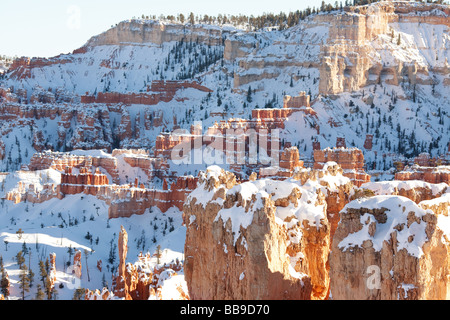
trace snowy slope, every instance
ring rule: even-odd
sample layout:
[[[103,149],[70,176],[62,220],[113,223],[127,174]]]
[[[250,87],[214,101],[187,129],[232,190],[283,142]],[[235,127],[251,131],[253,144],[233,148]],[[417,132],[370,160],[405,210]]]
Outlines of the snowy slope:
[[[160,263],[168,263],[177,260],[183,261],[185,229],[181,224],[181,212],[173,208],[162,214],[157,208],[153,208],[141,216],[135,216],[131,219],[123,218],[108,220],[108,208],[105,203],[89,195],[72,195],[61,200],[53,199],[41,204],[21,203],[16,205],[9,201],[1,200],[0,209],[0,254],[3,258],[4,263],[11,282],[11,299],[19,299],[21,295],[17,282],[19,273],[18,266],[14,259],[15,255],[22,250],[24,242],[32,256],[26,255],[26,264],[30,266],[35,274],[34,283],[30,291],[26,296],[26,300],[34,298],[39,280],[39,260],[45,261],[51,253],[56,253],[56,266],[57,276],[56,287],[58,299],[70,300],[73,296],[76,282],[71,275],[71,269],[66,264],[69,260],[68,247],[82,251],[82,275],[79,287],[93,290],[103,288],[104,284],[102,279],[106,279],[107,287],[111,289],[113,269],[117,270],[118,262],[117,242],[121,224],[124,226],[129,235],[127,262],[134,263],[137,259],[139,252],[154,254],[158,244],[161,245],[162,255]],[[102,272],[97,267],[98,260],[102,260]],[[87,250],[88,265],[86,268],[86,257],[83,250]],[[16,233],[20,228],[24,233],[20,236]],[[115,261],[108,261],[112,252]],[[85,238],[90,233],[92,241]],[[86,273],[88,268],[90,281]],[[156,266],[156,257],[153,262]],[[64,287],[60,288],[61,283]]]

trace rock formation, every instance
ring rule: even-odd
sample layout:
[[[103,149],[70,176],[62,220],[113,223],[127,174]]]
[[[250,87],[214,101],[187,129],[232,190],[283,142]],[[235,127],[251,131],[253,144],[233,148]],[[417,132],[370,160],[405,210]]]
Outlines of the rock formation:
[[[148,252],[146,255],[140,254],[136,263],[132,264],[126,262],[128,247],[127,249],[128,235],[122,225],[118,240],[119,248],[119,261],[118,274],[113,283],[113,295],[118,298],[123,298],[126,300],[148,300],[149,298],[158,299],[162,299],[161,290],[164,281],[172,277],[183,268],[182,264],[178,261],[167,264],[163,264],[159,265],[152,262],[152,257]],[[91,298],[95,296],[99,297],[104,295],[108,298],[111,294],[106,295],[104,288],[101,296],[90,293],[89,297]],[[180,297],[188,298],[188,294],[181,290]]]
[[[370,181],[370,176],[364,170],[364,156],[361,150],[354,148],[337,147],[335,148],[328,148],[321,150],[314,150],[314,168],[319,169],[323,167],[325,163],[330,162],[335,162],[340,165],[343,170],[343,175],[351,179],[356,186],[360,186],[364,183]]]
[[[77,250],[74,256],[73,262],[73,266],[74,274],[76,277],[80,279],[82,275],[82,265],[81,260],[82,254],[80,250]]]
[[[129,290],[126,279],[126,260],[128,249],[128,235],[125,229],[121,225],[121,230],[119,234],[118,244],[119,256],[119,265],[117,270],[118,274],[115,283],[115,287],[114,294],[119,297],[124,298],[127,300],[131,300],[131,296],[129,294]]]
[[[405,169],[395,174],[395,180],[420,180],[431,183],[445,183],[450,184],[450,166],[423,167],[423,166],[414,165],[414,166],[403,168]]]
[[[326,208],[327,218],[330,224],[330,238],[332,242],[339,220],[339,213],[350,200],[354,187],[353,183],[350,179],[345,177],[345,173],[339,165],[333,162],[329,162],[321,169],[301,169],[296,171],[293,176],[293,179],[299,180],[302,185],[307,184],[318,183],[322,188],[323,192],[325,195],[325,200],[327,204]]]
[[[343,185],[351,186],[351,182],[340,174],[338,167],[311,172],[311,169],[303,169],[292,178],[284,181],[270,180],[252,180],[237,185],[235,175],[212,165],[206,172],[200,172],[198,188],[189,195],[183,211],[185,224],[187,228],[185,247],[185,275],[191,299],[324,299],[328,296],[329,282],[327,262],[330,246],[330,224],[327,217],[327,205],[326,196],[329,191]]]
[[[50,257],[49,264],[50,268],[48,276],[50,280],[50,286],[53,290],[57,277],[56,279],[56,254],[54,253],[50,253]]]
[[[390,23],[416,23],[420,26],[421,21],[432,24],[449,25],[448,13],[448,7],[440,5],[426,5],[417,10],[416,6],[406,5],[402,2],[392,1],[384,1],[372,5],[357,7],[350,7],[345,14],[334,17],[323,15],[316,18],[330,24],[330,32],[327,44],[322,47],[319,90],[321,94],[334,94],[346,91],[354,91],[366,85],[385,82],[390,84],[397,85],[403,80],[407,80],[412,83],[433,84],[429,76],[429,69],[440,72],[439,68],[434,65],[426,65],[412,59],[406,63],[393,55],[393,63],[386,64],[382,63],[379,50],[387,45],[391,41],[390,37],[384,36],[388,34],[390,29]],[[426,9],[434,12],[425,21],[423,13]]]
[[[174,23],[166,23],[158,21],[148,20],[131,20],[127,21],[123,21],[113,28],[101,34],[90,39],[85,47],[90,47],[106,45],[128,45],[129,43],[150,44],[160,45],[166,42],[183,40],[188,42],[190,41],[203,43],[211,45],[218,45],[222,43],[222,34],[226,34],[230,32],[229,30],[223,30],[218,27],[207,25],[186,25]]]
[[[116,300],[119,298],[115,296],[113,296],[115,295],[106,288],[104,288],[100,291],[99,289],[96,289],[92,291],[88,289],[85,290],[85,300]]]
[[[446,230],[440,222],[439,215],[431,210],[424,210],[407,198],[399,196],[376,196],[368,198],[363,198],[350,202],[341,212],[341,219],[334,238],[330,258],[331,292],[333,299],[384,299],[388,300],[443,299],[448,299],[449,285],[449,249]]]
[[[396,195],[403,196],[413,201],[418,204],[423,201],[437,198],[448,192],[448,185],[445,183],[434,184],[416,180],[410,181],[399,181],[396,180],[392,181],[370,182],[361,185],[360,189],[365,189],[373,191],[374,195]]]

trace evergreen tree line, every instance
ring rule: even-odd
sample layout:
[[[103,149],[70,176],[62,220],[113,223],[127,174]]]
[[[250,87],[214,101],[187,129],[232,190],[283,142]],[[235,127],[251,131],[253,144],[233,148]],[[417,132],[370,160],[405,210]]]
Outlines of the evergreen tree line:
[[[246,26],[248,30],[254,31],[269,27],[279,27],[281,30],[295,25],[310,15],[322,12],[329,12],[335,10],[342,10],[346,7],[371,4],[382,0],[346,0],[344,1],[335,1],[334,4],[322,2],[319,8],[309,6],[305,9],[301,10],[297,10],[289,13],[281,12],[277,14],[271,13],[266,13],[256,16],[222,14],[216,16],[210,15],[196,15],[192,12],[188,15],[181,14],[164,16],[148,15],[142,14],[140,19],[149,19],[183,23],[184,24],[209,24],[220,25],[229,24],[236,27],[241,26]],[[424,0],[419,2],[444,4],[448,1],[440,0],[434,1],[428,0]]]

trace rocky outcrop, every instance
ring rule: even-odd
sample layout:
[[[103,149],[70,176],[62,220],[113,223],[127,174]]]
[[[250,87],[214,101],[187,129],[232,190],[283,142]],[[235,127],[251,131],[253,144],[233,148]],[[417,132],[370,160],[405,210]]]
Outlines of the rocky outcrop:
[[[350,179],[346,177],[340,165],[333,162],[329,162],[321,169],[301,169],[296,171],[293,176],[293,179],[298,180],[302,185],[309,184],[318,184],[320,187],[325,197],[327,218],[330,224],[330,238],[332,242],[339,220],[339,213],[351,199],[351,194],[353,193],[354,185]]]
[[[167,174],[164,159],[158,159],[150,157],[149,152],[142,149],[135,150],[115,149],[111,155],[100,150],[94,151],[78,151],[71,153],[53,152],[47,151],[33,155],[28,166],[29,171],[24,171],[21,175],[28,174],[32,177],[39,175],[41,183],[38,187],[19,181],[17,187],[6,192],[6,198],[17,203],[24,201],[39,203],[55,198],[62,199],[67,195],[71,195],[83,193],[94,196],[103,201],[109,206],[109,218],[129,217],[135,214],[142,215],[148,209],[152,207],[158,207],[163,213],[173,206],[181,210],[188,194],[196,187],[197,179],[191,176],[177,176]],[[129,178],[123,174],[124,166],[138,169],[143,172],[142,179],[147,183],[155,178],[164,179],[163,187],[150,188],[146,186],[136,177],[133,183],[119,184],[124,180]],[[41,177],[49,176],[48,172],[34,173],[38,170],[50,170],[51,174],[61,178],[56,181],[49,181]],[[53,170],[62,171],[61,175]],[[119,175],[119,166],[122,170]]]
[[[428,209],[432,210],[432,211],[440,216],[437,217],[445,220],[444,216],[445,217],[448,217],[450,213],[450,190],[449,190],[441,196],[433,199],[431,200],[425,200],[419,203],[418,205],[425,210]]]
[[[404,168],[402,171],[395,173],[395,180],[421,180],[430,183],[445,183],[450,184],[450,166],[422,167],[424,166],[415,165],[413,166]]]
[[[114,294],[120,298],[124,298],[129,301],[132,297],[129,294],[129,290],[126,279],[126,260],[128,249],[128,234],[122,225],[121,230],[119,234],[118,243],[119,261],[119,265],[117,270],[118,274],[117,278],[115,280],[115,287]]]
[[[172,101],[179,90],[191,88],[204,92],[212,92],[212,90],[206,87],[201,85],[197,82],[179,81],[163,81],[157,80],[152,82],[151,86],[147,90],[154,93],[131,93],[109,92],[100,92],[95,95],[81,95],[81,103],[88,104],[98,103],[105,104],[118,104],[120,103],[128,105],[134,104],[151,105],[155,105],[161,102],[168,102]]]
[[[46,151],[34,154],[31,158],[28,167],[29,171],[43,170],[51,168],[65,174],[66,169],[68,168],[72,169],[72,173],[76,169],[86,168],[89,170],[97,171],[98,167],[104,169],[112,178],[112,183],[119,183],[119,175],[117,169],[117,159],[114,153],[110,155],[101,151],[93,153],[86,152],[85,154],[76,154],[69,152],[66,153],[62,152],[56,152]],[[107,181],[102,178],[105,183]],[[132,151],[128,151],[127,152],[132,153]]]
[[[191,299],[323,299],[327,297],[329,285],[327,262],[330,244],[330,225],[327,218],[325,196],[319,183],[303,189],[300,181],[254,180],[237,185],[235,175],[214,166],[199,174],[199,186],[189,196],[184,208],[184,219],[187,229],[185,248],[185,275]]]
[[[109,181],[106,175],[101,173],[98,167],[94,173],[93,173],[87,168],[84,167],[80,169],[79,173],[73,173],[71,167],[67,167],[65,171],[61,176],[61,192],[66,195],[81,193],[96,195],[98,192],[98,186],[104,186],[109,185]]]
[[[80,250],[77,250],[74,256],[73,262],[73,266],[74,274],[78,279],[81,279],[82,273],[82,266],[81,259],[82,255]]]
[[[50,256],[49,264],[50,268],[49,270],[48,277],[50,281],[50,285],[51,289],[53,289],[56,281],[57,280],[56,275],[56,254],[54,253],[50,253],[49,258]]]
[[[381,299],[385,300],[448,299],[450,255],[446,231],[439,222],[438,215],[430,210],[425,210],[416,205],[413,201],[401,196],[376,196],[367,198],[355,200],[348,204],[341,212],[341,219],[334,238],[330,258],[331,291],[333,299]]]
[[[33,58],[23,57],[15,59],[9,68],[10,76],[17,79],[24,79],[32,77],[32,70],[35,68],[40,68],[50,66],[57,64],[65,64],[70,62],[73,60],[59,57],[52,58],[48,59],[42,58]]]
[[[328,162],[334,162],[340,165],[343,170],[343,175],[349,178],[356,186],[360,186],[364,183],[370,181],[370,176],[364,170],[364,156],[361,150],[354,148],[337,147],[335,148],[329,148],[321,150],[314,150],[314,169],[321,169]]]
[[[371,190],[376,195],[396,195],[403,196],[413,201],[418,204],[419,203],[426,200],[431,200],[439,197],[446,193],[449,186],[445,183],[434,184],[416,180],[408,181],[401,181],[395,180],[393,181],[369,182],[361,185],[360,189],[364,189]]]
[[[433,63],[427,65],[413,58],[402,59],[392,54],[392,61],[388,63],[382,60],[380,51],[388,47],[390,51],[395,49],[402,50],[418,50],[413,46],[406,48],[394,44],[391,23],[412,23],[419,26],[423,23],[448,27],[450,23],[448,12],[448,7],[436,4],[431,4],[419,6],[397,1],[388,1],[364,6],[348,7],[344,14],[334,15],[320,15],[314,20],[330,24],[328,42],[321,49],[321,54],[319,92],[324,95],[355,91],[367,85],[385,82],[394,85],[398,85],[403,81],[407,81],[413,85],[417,83],[425,85],[433,84],[429,71],[441,73],[441,69],[445,69],[445,64],[441,61],[441,66],[437,66]]]
[[[115,297],[127,300],[137,300],[160,299],[164,298],[162,295],[161,290],[164,284],[164,281],[174,276],[184,268],[181,263],[177,261],[167,264],[156,264],[152,261],[152,257],[148,252],[146,255],[140,254],[136,263],[132,264],[126,262],[128,247],[127,249],[128,235],[122,225],[118,240],[119,256],[119,260],[118,275],[115,279],[113,285],[113,293]],[[103,288],[103,294],[99,295],[94,295],[90,294],[90,297],[97,296],[97,300],[104,295],[110,297],[110,292],[108,296]],[[181,298],[188,298],[188,296],[183,290],[179,290]]]
[[[103,288],[100,292],[99,288],[92,291],[88,289],[85,290],[85,300],[115,300],[120,299],[113,294],[115,293],[110,292],[107,288]]]
[[[197,42],[212,45],[222,45],[222,35],[231,32],[216,26],[198,24],[194,25],[186,24],[169,23],[151,20],[129,20],[120,23],[111,29],[101,34],[90,39],[85,46],[90,47],[108,45],[129,45],[130,43],[143,44],[153,44],[160,45],[165,42],[176,41]]]
[[[155,189],[147,189],[141,186],[137,188],[129,186],[111,186],[104,188],[99,188],[96,196],[100,199],[105,200],[109,206],[109,218],[129,217],[135,214],[139,215],[144,214],[147,209],[153,206],[158,207],[162,212],[166,212],[170,207],[176,207],[181,210],[188,194],[196,187],[197,179],[191,176],[183,177],[178,178],[170,185],[170,189]]]

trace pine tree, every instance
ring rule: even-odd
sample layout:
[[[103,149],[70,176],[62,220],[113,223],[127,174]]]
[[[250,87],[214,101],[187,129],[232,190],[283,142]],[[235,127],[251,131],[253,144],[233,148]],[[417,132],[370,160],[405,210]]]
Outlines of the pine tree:
[[[42,291],[42,287],[39,283],[37,286],[36,297],[35,295],[35,300],[43,300],[45,296],[44,292]]]
[[[72,245],[71,244],[68,248],[67,253],[68,251],[69,257],[69,261],[67,263],[68,266],[72,265],[71,264],[71,259],[73,258],[71,258],[74,252],[73,247],[72,249]]]
[[[72,300],[83,300],[83,297],[85,293],[85,289],[81,288],[79,288],[75,290]]]
[[[31,270],[33,269],[28,269],[28,273],[29,283],[30,289],[33,286],[34,278],[35,275],[33,271]]]
[[[45,288],[47,273],[44,262],[41,260],[39,261],[40,277],[42,278],[40,278]]]
[[[0,284],[1,292],[6,299],[9,295],[9,287],[10,283],[5,269],[3,263],[3,259],[1,255],[0,258],[0,267],[1,277]]]
[[[88,265],[88,258],[89,252],[86,248],[84,251],[86,262],[86,267],[88,279],[88,280],[90,283],[90,279]]]
[[[247,94],[247,102],[251,103],[252,101],[252,93],[251,86],[249,86]]]
[[[28,269],[26,265],[24,264],[22,264],[20,268],[21,270],[19,277],[19,287],[21,290],[22,296],[22,300],[25,300],[25,293],[29,292],[30,290],[30,282]]]
[[[189,22],[192,26],[193,25],[195,24],[195,20],[193,12],[192,11],[189,15]]]
[[[102,287],[104,288],[108,288],[108,282],[106,280],[105,273],[103,273],[102,280]]]
[[[26,243],[25,241],[22,245],[22,251],[23,255],[29,254],[28,253],[28,249],[26,245]]]
[[[50,300],[52,299],[52,294],[53,288],[51,280],[49,276],[47,275],[45,279],[45,283],[44,288],[45,286],[45,292],[47,296],[47,299]]]
[[[19,251],[16,256],[16,261],[19,266],[19,269],[21,269],[23,264],[25,263],[25,257],[24,259],[22,251]]]

